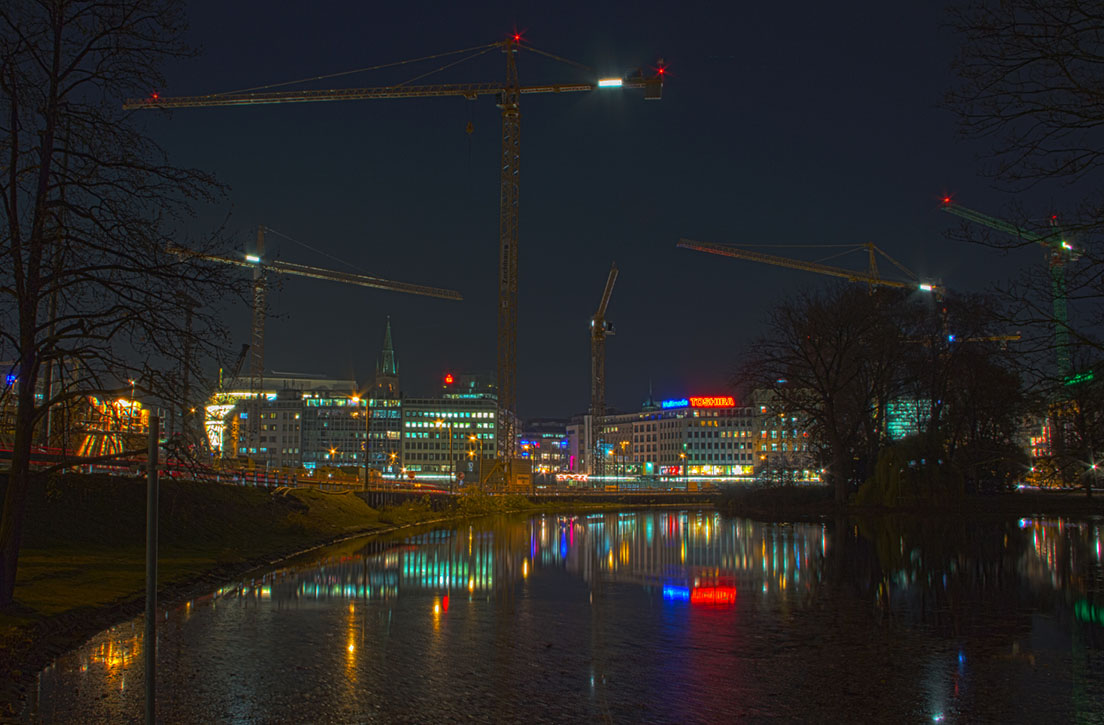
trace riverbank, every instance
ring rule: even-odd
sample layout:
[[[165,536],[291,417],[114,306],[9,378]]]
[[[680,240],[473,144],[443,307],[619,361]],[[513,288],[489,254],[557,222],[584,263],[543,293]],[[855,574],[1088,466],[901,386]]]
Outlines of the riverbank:
[[[991,495],[968,495],[948,504],[895,507],[862,507],[851,505],[841,509],[835,505],[833,490],[827,486],[763,486],[727,489],[718,499],[717,508],[728,515],[742,516],[765,521],[824,521],[842,516],[863,517],[886,515],[908,515],[924,517],[1023,518],[1042,516],[1059,516],[1079,518],[1104,515],[1104,494],[1087,497],[1083,491],[1027,490]]]
[[[76,646],[100,630],[141,613],[144,607],[145,567],[145,480],[91,475],[68,475],[35,482],[28,501],[14,604],[0,612],[0,717],[15,715],[25,687],[56,656]],[[292,555],[350,537],[375,534],[448,517],[464,517],[509,510],[540,509],[521,497],[466,496],[442,513],[421,502],[377,511],[353,494],[297,489],[278,496],[264,489],[164,479],[161,483],[159,505],[159,601],[167,604],[200,595],[258,567],[266,567]],[[0,501],[7,480],[0,476]]]

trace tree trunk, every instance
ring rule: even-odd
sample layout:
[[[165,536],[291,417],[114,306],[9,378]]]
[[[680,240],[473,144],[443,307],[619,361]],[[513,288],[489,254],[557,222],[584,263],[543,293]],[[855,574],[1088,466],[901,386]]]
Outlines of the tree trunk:
[[[13,602],[24,512],[30,481],[30,461],[34,427],[34,390],[37,382],[36,367],[33,348],[25,348],[27,352],[21,361],[18,398],[12,459],[0,522],[0,609],[9,605]]]

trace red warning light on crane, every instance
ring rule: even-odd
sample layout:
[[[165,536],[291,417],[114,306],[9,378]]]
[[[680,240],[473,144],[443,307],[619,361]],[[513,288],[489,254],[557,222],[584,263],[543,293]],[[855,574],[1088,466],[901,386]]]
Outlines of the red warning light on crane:
[[[444,381],[446,385],[451,385],[454,381],[454,377],[451,373],[447,373],[444,378]]]

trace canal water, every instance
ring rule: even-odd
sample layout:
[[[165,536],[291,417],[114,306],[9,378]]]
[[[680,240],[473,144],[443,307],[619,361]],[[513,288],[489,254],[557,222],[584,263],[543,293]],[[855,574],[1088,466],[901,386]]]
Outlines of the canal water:
[[[165,611],[158,630],[158,714],[167,723],[453,722],[721,722],[771,719],[811,722],[1104,722],[1104,586],[1101,552],[1104,522],[1040,519],[988,523],[891,521],[767,524],[703,511],[649,510],[612,513],[484,519],[385,539],[350,542]],[[143,622],[140,618],[105,631],[41,672],[25,717],[33,722],[139,722],[143,712]]]

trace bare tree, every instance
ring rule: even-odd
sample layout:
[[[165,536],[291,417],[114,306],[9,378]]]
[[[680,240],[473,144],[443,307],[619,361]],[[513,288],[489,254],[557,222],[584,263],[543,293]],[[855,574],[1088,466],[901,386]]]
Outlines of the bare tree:
[[[835,286],[824,292],[810,292],[782,303],[770,313],[766,334],[757,340],[740,365],[735,382],[746,390],[766,391],[777,412],[798,416],[810,427],[811,447],[826,466],[826,477],[834,484],[837,504],[845,504],[853,482],[863,477],[861,466],[875,454],[883,436],[884,406],[893,396],[894,372],[903,342],[900,331],[886,314],[887,304],[898,297],[897,292],[885,290],[872,294],[859,286]]]
[[[225,338],[213,307],[235,283],[227,271],[165,253],[171,235],[192,212],[193,205],[217,199],[222,190],[208,174],[169,165],[164,154],[120,108],[124,97],[145,95],[163,83],[158,68],[167,59],[190,55],[181,40],[185,25],[182,4],[173,0],[9,0],[0,7],[0,357],[14,361],[4,392],[13,398],[13,455],[0,525],[0,606],[12,602],[25,503],[30,482],[32,444],[49,413],[90,394],[130,395],[134,390],[178,408],[196,404],[188,391],[198,390],[201,359],[221,349]],[[212,249],[215,240],[181,240],[201,249]]]
[[[1071,325],[1067,333],[1074,343],[1104,349],[1104,343],[1093,332],[1104,320],[1104,253],[1100,240],[1104,225],[1104,192],[1099,179],[1104,166],[1104,5],[1095,0],[975,0],[950,9],[952,27],[958,31],[963,43],[953,66],[958,80],[947,95],[946,105],[957,116],[963,136],[989,142],[989,151],[983,156],[984,172],[1016,198],[1005,216],[1026,231],[1041,235],[1056,234],[1076,248],[1066,268],[1065,292],[1070,302]],[[1051,300],[1061,283],[1047,274],[1042,257],[1037,266],[1003,288],[1013,302],[1013,319],[1032,345],[1024,349],[1039,363],[1037,373],[1054,387],[1062,382],[1055,379],[1053,362],[1055,317]],[[1035,246],[1035,242],[964,226],[957,237],[1004,249]]]

